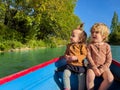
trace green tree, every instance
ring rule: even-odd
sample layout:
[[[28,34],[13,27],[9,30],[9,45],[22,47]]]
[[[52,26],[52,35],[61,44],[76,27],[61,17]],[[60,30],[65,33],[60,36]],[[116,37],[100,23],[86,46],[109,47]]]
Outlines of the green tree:
[[[120,23],[118,19],[118,16],[116,12],[114,12],[114,13],[111,24],[111,32],[109,38],[109,42],[112,44],[120,44]]]
[[[115,11],[112,19],[110,30],[111,28],[111,32],[115,32],[117,30],[118,20],[118,15]]]
[[[52,36],[66,38],[69,36],[70,32],[73,28],[80,23],[80,21],[78,17],[74,15],[74,9],[76,0],[48,0],[40,1],[38,0],[38,2],[36,1],[35,3],[33,0],[34,4],[32,5],[36,6],[34,8],[35,19],[35,23],[39,24],[38,25],[38,29],[37,32],[38,30],[37,38],[39,39],[43,39],[48,36]]]
[[[6,27],[7,29],[7,33],[8,31],[11,36],[6,36],[6,38],[4,34],[4,40],[15,40],[24,44],[25,44],[31,41],[31,40],[36,41],[38,40],[47,41],[51,40],[51,44],[53,39],[55,44],[57,40],[54,40],[58,38],[65,41],[66,40],[68,40],[70,35],[71,31],[72,30],[78,26],[81,22],[79,18],[74,14],[74,10],[76,3],[77,0],[0,0],[0,16],[1,27]],[[6,29],[1,29],[3,35],[6,31]],[[1,40],[3,36],[0,36]],[[13,33],[14,31],[14,35]],[[47,39],[49,40],[46,40]]]
[[[30,6],[29,8],[29,2],[26,0],[23,1],[19,0],[3,0],[3,1],[5,4],[6,11],[5,12],[4,24],[10,28],[10,29],[14,29],[21,35],[19,41],[22,41],[20,42],[25,43],[31,39],[32,39],[36,36],[33,34],[37,33],[32,31],[33,29],[32,30],[33,26],[33,19],[31,15],[30,17],[31,10],[32,10]]]
[[[3,4],[1,0],[0,3],[0,22],[3,23],[4,22],[5,14],[6,9],[4,3]]]

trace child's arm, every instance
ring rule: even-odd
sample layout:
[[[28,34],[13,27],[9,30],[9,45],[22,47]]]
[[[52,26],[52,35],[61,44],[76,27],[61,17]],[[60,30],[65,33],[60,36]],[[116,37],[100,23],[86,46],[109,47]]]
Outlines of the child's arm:
[[[112,60],[112,55],[110,46],[108,44],[106,56],[106,61],[103,66],[105,66],[109,68],[111,64]]]
[[[91,54],[90,47],[87,48],[88,54],[87,55],[87,59],[93,70],[95,68],[96,69],[97,68],[96,64],[95,64],[93,59],[92,58]]]
[[[110,67],[112,60],[112,56],[111,49],[109,45],[107,45],[107,46],[106,50],[107,48],[106,55],[106,60],[104,64],[100,67],[100,71],[103,72]]]
[[[100,76],[101,74],[100,70],[98,69],[92,58],[90,53],[88,52],[87,58],[89,62],[92,67],[91,67],[94,72],[96,76]]]
[[[94,62],[93,58],[92,60],[91,51],[89,50],[91,50],[89,46],[88,45],[87,52],[88,50],[87,59],[90,65],[96,76],[100,76],[101,74],[100,70],[99,70]]]

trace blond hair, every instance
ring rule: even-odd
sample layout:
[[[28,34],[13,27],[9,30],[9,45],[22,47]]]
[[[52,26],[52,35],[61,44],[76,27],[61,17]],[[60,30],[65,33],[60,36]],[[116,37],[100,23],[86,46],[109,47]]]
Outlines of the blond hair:
[[[91,28],[90,32],[94,31],[98,31],[102,34],[101,35],[105,37],[103,40],[104,41],[108,41],[109,32],[109,28],[107,27],[108,26],[103,23],[95,23]]]

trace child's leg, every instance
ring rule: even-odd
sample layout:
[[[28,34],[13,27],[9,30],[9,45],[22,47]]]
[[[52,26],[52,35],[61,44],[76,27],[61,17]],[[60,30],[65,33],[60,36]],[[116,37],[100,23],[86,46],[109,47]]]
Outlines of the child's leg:
[[[85,90],[85,83],[86,85],[85,80],[85,74],[84,73],[80,73],[79,75],[78,73],[78,90]]]
[[[99,88],[99,90],[107,90],[112,83],[114,79],[114,78],[110,70],[109,69],[105,71],[102,76],[103,76],[103,80]]]
[[[94,83],[95,75],[92,69],[88,69],[87,72],[86,78],[87,90],[93,90],[94,88]]]
[[[71,86],[70,88],[70,81],[71,71],[67,69],[65,69],[63,74],[63,78],[64,88],[66,90],[70,90]]]

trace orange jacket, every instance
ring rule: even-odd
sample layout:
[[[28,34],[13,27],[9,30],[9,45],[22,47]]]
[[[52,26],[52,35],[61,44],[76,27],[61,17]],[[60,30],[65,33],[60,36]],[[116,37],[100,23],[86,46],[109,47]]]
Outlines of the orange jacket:
[[[87,56],[87,52],[86,45],[84,44],[68,44],[67,47],[65,54],[66,55],[75,56],[79,59],[78,60],[71,62],[69,62],[67,63],[75,66],[83,66],[83,61],[86,57]]]

